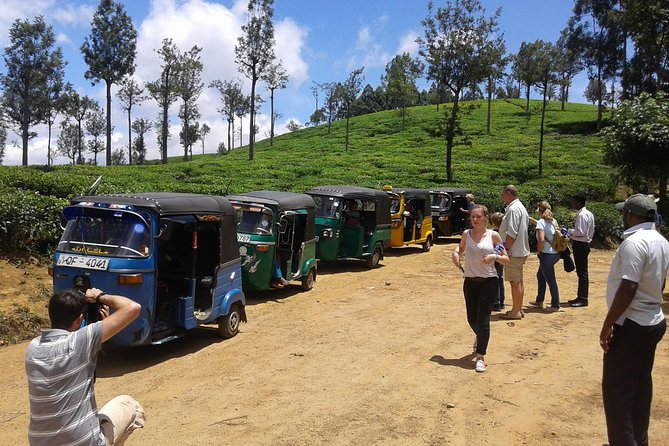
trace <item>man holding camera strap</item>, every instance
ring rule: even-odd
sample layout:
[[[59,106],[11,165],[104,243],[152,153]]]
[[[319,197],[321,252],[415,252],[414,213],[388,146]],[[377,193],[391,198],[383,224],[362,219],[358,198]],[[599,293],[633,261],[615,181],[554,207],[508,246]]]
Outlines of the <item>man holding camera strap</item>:
[[[75,290],[67,290],[54,294],[49,301],[49,316],[52,328],[32,340],[26,352],[25,367],[28,380],[31,416],[28,435],[30,446],[60,444],[103,445],[121,444],[133,429],[144,426],[144,411],[141,405],[131,397],[124,395],[114,398],[98,412],[94,391],[94,376],[98,355],[103,343],[110,339],[137,318],[141,308],[139,304],[123,296],[107,294],[96,288],[89,288],[85,293]],[[89,304],[101,304],[100,316],[102,320],[82,326]],[[106,306],[112,311],[107,317]]]

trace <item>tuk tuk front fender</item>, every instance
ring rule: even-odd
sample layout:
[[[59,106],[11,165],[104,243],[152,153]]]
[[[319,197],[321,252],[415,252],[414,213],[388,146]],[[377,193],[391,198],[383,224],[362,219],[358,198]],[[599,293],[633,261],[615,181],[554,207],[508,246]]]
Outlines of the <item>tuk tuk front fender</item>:
[[[316,270],[317,268],[317,260],[314,258],[310,258],[304,262],[301,275],[306,276],[312,267]]]

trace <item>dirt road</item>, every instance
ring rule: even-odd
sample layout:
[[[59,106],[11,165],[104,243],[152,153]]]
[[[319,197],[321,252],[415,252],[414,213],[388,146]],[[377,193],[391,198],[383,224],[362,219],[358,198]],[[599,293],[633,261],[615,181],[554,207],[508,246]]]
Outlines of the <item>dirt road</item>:
[[[591,255],[591,306],[548,314],[529,310],[522,321],[503,321],[493,316],[487,373],[475,373],[470,353],[473,336],[465,320],[461,275],[448,260],[455,243],[442,242],[429,253],[407,248],[387,255],[382,268],[367,270],[354,261],[320,266],[316,287],[310,292],[301,292],[297,286],[248,298],[248,322],[233,340],[220,341],[213,330],[201,330],[168,345],[132,349],[107,349],[99,364],[96,390],[100,405],[119,393],[134,395],[147,411],[147,428],[134,432],[127,445],[599,445],[607,443],[601,397],[601,354],[597,338],[605,312],[606,277],[613,251],[594,251]],[[26,343],[0,349],[0,445],[26,445],[29,412],[23,362]],[[666,444],[669,434],[669,339],[659,345],[654,371],[655,385],[650,430],[651,444]],[[526,267],[526,301],[535,300],[537,257],[531,257]],[[558,273],[562,302],[575,297],[576,274]]]

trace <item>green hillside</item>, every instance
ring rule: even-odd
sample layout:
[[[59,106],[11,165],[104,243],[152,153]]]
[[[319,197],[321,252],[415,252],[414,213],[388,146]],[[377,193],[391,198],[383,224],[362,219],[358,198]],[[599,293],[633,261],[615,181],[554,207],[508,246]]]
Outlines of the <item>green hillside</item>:
[[[491,135],[486,135],[486,101],[462,102],[461,134],[457,136],[453,154],[454,183],[446,183],[445,160],[444,113],[450,110],[448,103],[437,111],[435,105],[410,108],[404,131],[398,111],[389,111],[351,118],[350,150],[345,151],[345,121],[333,123],[329,134],[327,124],[276,137],[272,148],[268,140],[258,142],[255,147],[255,161],[249,162],[246,148],[237,149],[226,155],[195,155],[193,162],[182,162],[178,156],[166,165],[101,167],[64,165],[51,167],[40,166],[0,168],[0,222],[0,231],[11,237],[13,223],[52,226],[41,217],[62,206],[71,195],[84,193],[98,175],[103,174],[103,181],[97,193],[172,191],[218,194],[236,193],[260,189],[302,191],[313,186],[328,184],[349,184],[377,188],[387,184],[406,187],[461,186],[473,189],[478,201],[494,209],[501,209],[500,189],[511,182],[520,188],[522,200],[528,207],[543,199],[565,206],[570,195],[578,191],[586,192],[594,201],[610,201],[613,193],[612,170],[603,164],[602,141],[595,134],[596,107],[570,103],[562,113],[559,103],[551,103],[547,112],[542,177],[538,177],[538,152],[541,101],[531,101],[532,113],[530,119],[525,118],[524,100],[497,100],[492,103]],[[17,223],[16,213],[24,215]]]

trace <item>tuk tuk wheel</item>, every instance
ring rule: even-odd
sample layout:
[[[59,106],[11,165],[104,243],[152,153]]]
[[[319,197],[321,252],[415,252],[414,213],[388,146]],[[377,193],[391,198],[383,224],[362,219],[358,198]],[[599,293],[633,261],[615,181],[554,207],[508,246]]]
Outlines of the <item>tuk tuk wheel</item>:
[[[301,286],[303,290],[308,291],[312,289],[314,285],[315,279],[315,272],[314,268],[311,268],[307,274],[307,275],[302,278],[302,281]]]
[[[422,251],[425,252],[431,251],[430,250],[431,248],[433,243],[432,240],[432,235],[428,236],[425,243],[423,243],[422,247]]]
[[[228,314],[218,317],[218,330],[219,334],[222,338],[227,339],[234,337],[239,331],[241,320],[241,313],[240,308],[238,303],[232,304],[232,306]]]
[[[373,268],[377,267],[380,261],[382,254],[381,248],[378,247],[380,246],[375,246],[375,247],[371,255],[367,258],[366,262],[366,266],[369,268]]]

